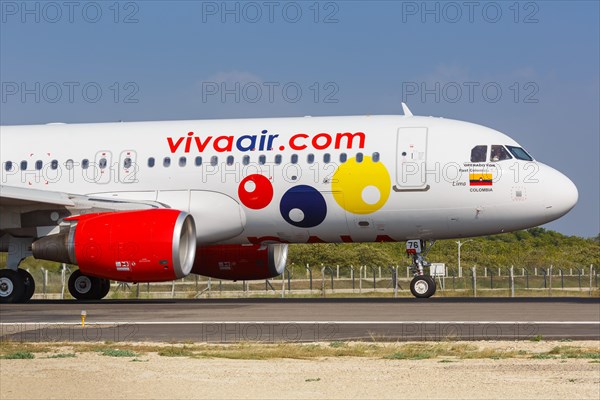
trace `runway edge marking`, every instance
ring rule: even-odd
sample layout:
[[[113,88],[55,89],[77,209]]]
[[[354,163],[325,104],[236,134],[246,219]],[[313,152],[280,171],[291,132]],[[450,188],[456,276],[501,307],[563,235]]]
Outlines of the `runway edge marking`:
[[[551,325],[600,325],[600,321],[99,321],[95,322],[86,322],[86,325],[195,325],[218,324],[300,324],[298,325],[331,324],[362,325],[383,324],[391,325],[414,324],[449,324],[466,325],[470,324],[474,325],[487,324],[505,325],[524,324]],[[78,322],[1,322],[0,326],[22,325],[23,326],[46,325],[81,325],[80,321]]]

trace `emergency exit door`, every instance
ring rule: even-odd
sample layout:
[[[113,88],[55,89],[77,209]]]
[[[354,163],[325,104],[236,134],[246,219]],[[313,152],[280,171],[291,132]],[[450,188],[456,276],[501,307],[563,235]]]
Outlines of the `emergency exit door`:
[[[411,127],[409,128],[399,128],[397,135],[397,155],[396,178],[396,190],[412,190],[425,189],[427,186],[427,154],[428,132],[426,127]]]

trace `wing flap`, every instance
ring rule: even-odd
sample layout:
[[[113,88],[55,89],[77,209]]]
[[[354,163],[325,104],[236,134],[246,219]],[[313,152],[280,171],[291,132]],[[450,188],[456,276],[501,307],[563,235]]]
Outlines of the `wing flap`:
[[[0,206],[26,206],[36,204],[43,204],[68,207],[73,207],[75,204],[66,193],[39,190],[37,189],[21,188],[17,187],[0,185]]]

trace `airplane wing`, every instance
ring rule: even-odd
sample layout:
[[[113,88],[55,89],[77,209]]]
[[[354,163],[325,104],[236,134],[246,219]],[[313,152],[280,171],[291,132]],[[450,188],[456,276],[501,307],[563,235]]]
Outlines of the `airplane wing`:
[[[93,212],[110,211],[117,211],[143,209],[158,208],[169,208],[166,204],[153,201],[142,200],[114,199],[104,198],[100,196],[91,196],[71,194],[67,193],[0,185],[0,206],[8,208],[19,207],[26,210],[29,206],[34,206],[39,210],[41,205],[43,209],[54,208],[66,208],[74,210],[89,210],[93,208]]]
[[[44,235],[38,228],[45,227],[44,231],[48,233],[66,217],[77,215],[104,212],[141,210],[161,208],[169,208],[167,205],[152,201],[113,199],[98,197],[72,194],[60,192],[0,185],[0,236],[6,233],[15,234],[21,236],[29,236],[38,237]]]
[[[0,185],[0,206],[10,207],[13,206],[20,206],[43,205],[55,206],[74,207],[75,205],[74,201],[65,193],[45,191],[39,190]]]
[[[92,266],[96,272],[106,267],[113,278],[126,279],[133,266],[140,265],[134,271],[150,281],[178,279],[189,274],[193,265],[196,246],[195,226],[192,218],[187,212],[173,209],[164,204],[153,201],[103,197],[99,195],[78,195],[54,191],[47,191],[9,186],[0,186],[0,251],[8,253],[6,268],[0,269],[0,280],[4,289],[10,283],[17,288],[0,297],[0,302],[22,301],[30,299],[35,289],[31,275],[18,269],[21,260],[29,256],[57,262]],[[84,248],[92,237],[92,247],[98,251],[76,253],[69,251],[71,247]],[[140,248],[140,258],[130,261],[131,253],[137,254]],[[75,234],[75,229],[82,229],[83,239],[78,238]],[[147,273],[146,267],[151,264],[156,267],[151,274]],[[144,233],[138,237],[133,233],[136,228]],[[168,277],[158,277],[157,273],[167,273]],[[116,254],[113,247],[118,247]],[[114,259],[115,255],[122,257]]]

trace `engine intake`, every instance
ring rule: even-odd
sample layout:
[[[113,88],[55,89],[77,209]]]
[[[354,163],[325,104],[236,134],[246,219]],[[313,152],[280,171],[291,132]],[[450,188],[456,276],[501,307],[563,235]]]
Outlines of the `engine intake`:
[[[91,214],[67,218],[72,224],[66,232],[41,238],[33,243],[32,251],[35,258],[78,265],[83,274],[119,281],[140,282],[166,281],[186,277],[193,267],[196,248],[196,237],[194,220],[188,213],[171,209],[154,209],[137,211]]]

